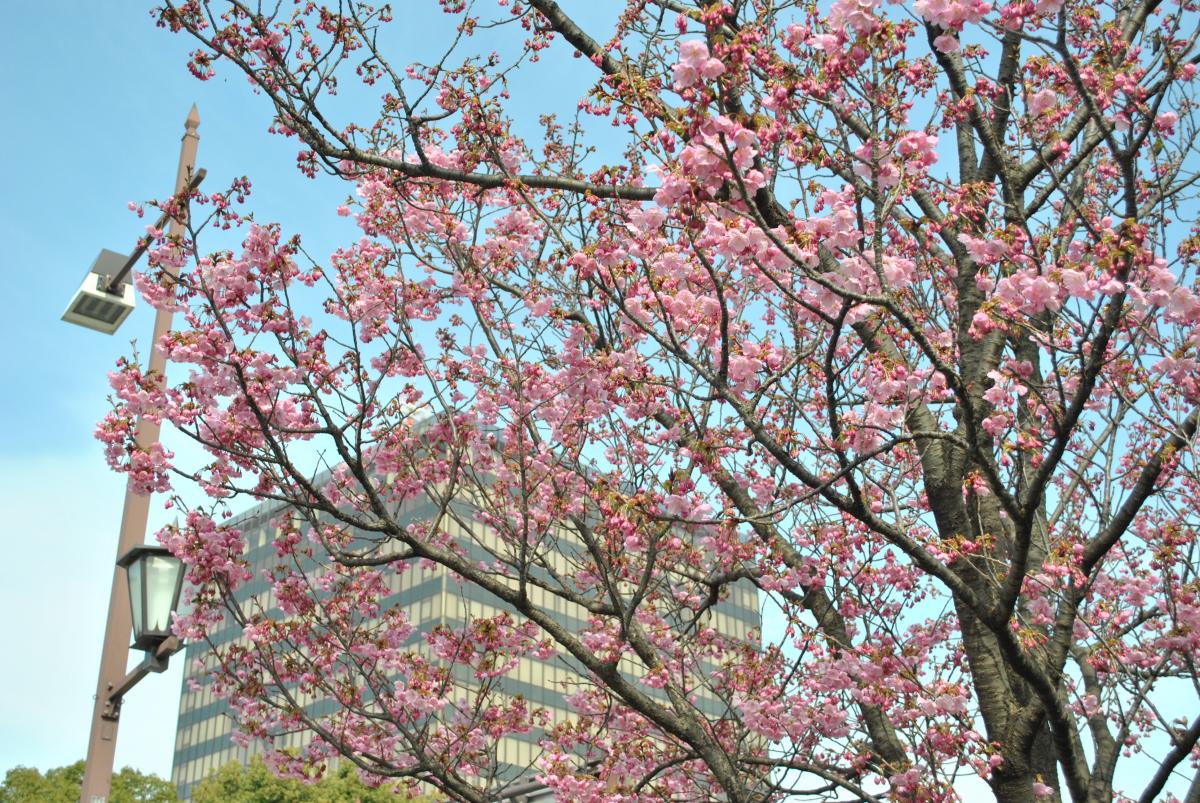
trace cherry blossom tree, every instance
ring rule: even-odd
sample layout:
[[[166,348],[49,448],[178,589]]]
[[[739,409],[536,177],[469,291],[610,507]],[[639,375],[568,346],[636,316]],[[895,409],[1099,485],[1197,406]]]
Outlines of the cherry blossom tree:
[[[308,775],[339,753],[376,779],[422,781],[459,800],[482,801],[498,790],[494,746],[503,737],[544,727],[537,776],[566,800],[948,800],[987,787],[998,801],[1200,799],[1197,406],[1200,402],[1194,101],[1199,16],[1193,0],[918,0],[910,5],[867,0],[635,0],[592,7],[541,0],[439,0],[452,30],[440,59],[419,62],[390,41],[412,4],[164,0],[158,24],[195,39],[189,67],[200,78],[240,71],[274,108],[274,131],[301,144],[299,168],[344,178],[361,238],[327,257],[306,255],[298,238],[244,213],[245,182],[190,201],[187,239],[155,238],[142,293],[187,321],[158,344],[189,376],[171,384],[126,360],[113,375],[114,408],[97,429],[113,466],[156,493],[193,480],[212,498],[159,535],[188,565],[195,605],[178,632],[200,639],[226,614],[243,626],[243,639],[215,647],[215,681],[250,739],[301,729],[314,735],[305,751],[273,753],[277,771]],[[407,613],[381,604],[398,574],[442,568],[503,611],[417,638]],[[284,504],[271,589],[279,615],[234,598],[249,579],[243,534],[225,517],[238,496]],[[557,722],[503,685],[518,659],[568,658],[582,679],[568,690],[574,717]],[[585,94],[536,122],[509,101],[513,84],[574,65],[593,71]],[[763,605],[763,630],[741,637],[713,626],[711,612],[737,583],[753,583]],[[207,450],[197,464],[132,444],[138,417],[164,419]],[[238,248],[205,250],[224,230],[235,230]],[[555,600],[579,615],[574,627],[552,611]],[[333,699],[332,714],[302,703]]]

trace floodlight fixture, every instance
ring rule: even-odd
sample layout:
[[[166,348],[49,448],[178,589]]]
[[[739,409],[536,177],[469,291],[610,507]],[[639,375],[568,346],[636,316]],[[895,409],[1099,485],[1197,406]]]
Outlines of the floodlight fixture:
[[[118,276],[128,261],[129,257],[103,248],[62,316],[62,320],[112,335],[135,307],[135,292],[128,272],[114,284],[113,278]]]
[[[62,320],[112,335],[134,308],[136,295],[132,284],[132,268],[146,250],[152,240],[144,236],[130,255],[126,256],[103,248],[62,316]],[[206,170],[200,169],[194,173],[176,196],[186,200],[205,178]],[[171,215],[165,211],[152,228],[160,231],[171,219]],[[192,132],[199,120],[194,107],[188,120]]]

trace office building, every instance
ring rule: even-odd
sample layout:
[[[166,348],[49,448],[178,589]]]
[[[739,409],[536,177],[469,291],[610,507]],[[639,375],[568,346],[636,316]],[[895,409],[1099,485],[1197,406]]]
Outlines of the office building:
[[[226,704],[215,696],[207,679],[209,646],[204,642],[188,644],[184,658],[185,673],[179,711],[172,775],[182,799],[187,800],[196,784],[228,762],[246,763],[261,746],[238,747],[230,740],[234,725]],[[441,567],[395,572],[389,579],[391,593],[384,606],[403,606],[416,629],[410,640],[413,649],[431,658],[423,637],[435,626],[462,627],[469,618],[499,613],[489,595],[471,586],[455,583]],[[273,542],[286,507],[276,504],[261,504],[230,522],[242,530],[247,546],[246,557],[255,578],[237,590],[240,602],[256,595],[265,610],[274,607],[270,584],[261,577],[279,562]],[[534,706],[544,707],[554,723],[571,716],[563,695],[575,676],[562,657],[543,662],[524,658],[503,679],[505,694],[521,694]],[[712,625],[722,633],[740,639],[759,627],[757,591],[751,585],[738,583],[712,613]],[[537,729],[520,737],[507,737],[497,747],[497,762],[503,766],[503,775],[523,783],[529,780],[529,769],[540,753],[537,743],[544,731]],[[578,631],[586,619],[568,603],[548,594],[535,602]],[[450,529],[450,533],[466,546],[471,557],[483,557],[482,543],[488,537],[481,525],[472,532]],[[228,619],[209,636],[216,645],[240,638],[240,628]],[[277,747],[303,747],[304,734],[293,734],[277,743]],[[621,669],[636,674],[638,668],[626,659]],[[408,516],[426,515],[419,505]],[[563,571],[570,571],[563,556]]]

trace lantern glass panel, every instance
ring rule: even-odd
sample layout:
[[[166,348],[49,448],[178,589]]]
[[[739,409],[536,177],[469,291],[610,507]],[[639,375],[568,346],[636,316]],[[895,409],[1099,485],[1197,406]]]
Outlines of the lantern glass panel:
[[[170,556],[151,555],[145,558],[146,584],[146,601],[147,605],[145,631],[154,634],[169,634],[171,609],[180,566],[179,561]]]
[[[143,631],[145,601],[143,596],[142,561],[135,561],[127,567],[129,590],[131,597],[131,603],[133,623],[133,631],[135,636]]]

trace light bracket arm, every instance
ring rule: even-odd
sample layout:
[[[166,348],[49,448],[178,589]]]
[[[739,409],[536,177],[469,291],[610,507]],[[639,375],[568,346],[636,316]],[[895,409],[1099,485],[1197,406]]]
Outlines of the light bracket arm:
[[[118,721],[124,696],[146,676],[151,673],[161,673],[167,669],[170,657],[184,648],[182,643],[176,636],[170,636],[152,652],[148,652],[145,659],[129,672],[115,689],[111,687],[101,715],[103,719],[114,722]]]
[[[121,269],[109,279],[107,283],[102,289],[106,292],[112,294],[118,293],[121,283],[130,272],[137,261],[146,250],[150,241],[149,237],[139,238],[138,244]],[[206,176],[206,170],[202,168],[197,171],[195,175],[185,188],[176,195],[188,195],[197,188]],[[171,217],[169,213],[164,212],[152,227],[156,229],[161,229]]]

